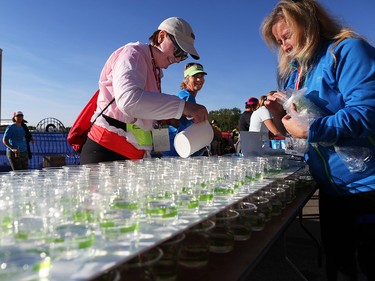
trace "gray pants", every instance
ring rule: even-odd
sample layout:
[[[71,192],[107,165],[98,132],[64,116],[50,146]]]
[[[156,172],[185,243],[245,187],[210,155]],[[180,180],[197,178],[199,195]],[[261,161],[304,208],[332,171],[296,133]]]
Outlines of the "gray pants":
[[[13,151],[7,150],[6,153],[8,159],[12,170],[27,170],[28,168],[28,152],[21,152],[19,153],[19,157],[15,157],[15,155]]]

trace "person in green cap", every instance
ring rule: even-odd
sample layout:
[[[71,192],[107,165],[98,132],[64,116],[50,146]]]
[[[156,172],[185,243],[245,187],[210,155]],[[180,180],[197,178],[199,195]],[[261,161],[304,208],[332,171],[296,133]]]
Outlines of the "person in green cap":
[[[177,95],[179,98],[189,102],[196,103],[196,97],[198,93],[202,88],[205,82],[205,75],[208,75],[204,70],[203,66],[198,63],[192,62],[185,65],[184,70],[184,78],[180,86],[181,90]],[[182,131],[188,127],[193,124],[193,121],[188,119],[184,115],[178,120],[174,119],[169,127],[170,147],[170,151],[164,151],[162,156],[179,156],[174,147],[174,138],[177,133]],[[201,151],[199,151],[191,156],[202,155]]]

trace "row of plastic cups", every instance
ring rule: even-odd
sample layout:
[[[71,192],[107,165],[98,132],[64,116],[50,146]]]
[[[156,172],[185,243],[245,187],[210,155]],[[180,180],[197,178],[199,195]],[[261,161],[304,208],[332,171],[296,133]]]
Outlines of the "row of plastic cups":
[[[233,250],[235,241],[240,241],[249,239],[251,234],[251,228],[242,224],[237,220],[240,216],[239,212],[232,209],[227,209],[210,218],[190,228],[184,233],[178,235],[163,243],[158,246],[164,253],[160,259],[154,262],[153,272],[158,278],[154,280],[164,280],[169,281],[176,280],[179,266],[186,268],[200,268],[206,266],[209,261],[210,253],[227,253]],[[134,280],[129,278],[135,278],[134,273],[125,272],[123,269],[121,275],[122,280]],[[131,265],[134,261],[131,261],[129,267],[129,262],[122,268],[130,269],[136,271]],[[138,271],[136,274],[143,274]]]
[[[53,237],[53,241],[62,241],[62,244],[52,243],[52,246],[56,245],[55,249],[74,248],[72,243],[78,238],[82,241],[87,241],[86,244],[90,246],[93,242],[95,229],[92,228],[93,225],[99,228],[104,239],[112,240],[127,238],[132,234],[136,235],[138,230],[140,214],[138,209],[122,206],[125,203],[114,200],[111,208],[105,208],[98,214],[77,211],[71,211],[71,218],[56,224],[52,233]],[[261,230],[264,226],[263,221],[267,221],[271,219],[271,215],[278,215],[284,206],[285,190],[278,187],[274,187],[267,191],[262,190],[258,196],[250,196],[247,200],[257,206],[256,210],[248,210],[246,214],[254,213],[249,219],[253,220],[251,230],[248,226],[242,227],[237,227],[239,232],[243,231],[244,234],[235,234],[236,240],[245,240],[250,238],[250,233],[245,233],[252,230],[257,231]],[[30,243],[43,242],[46,236],[38,238],[43,232],[47,235],[47,230],[52,228],[45,226],[46,223],[43,218],[34,215],[21,217],[17,220],[16,237],[24,237],[20,241],[24,244]],[[171,220],[176,220],[178,207],[172,206],[159,205],[160,201],[151,201],[147,203],[146,213],[154,220],[160,219],[163,223],[167,223]],[[215,217],[219,221],[227,219],[228,215],[223,212]],[[241,206],[237,206],[235,210],[244,213]],[[67,255],[71,256],[74,251],[67,251]],[[151,203],[158,203],[151,209]],[[56,253],[59,255],[65,255],[65,253]],[[245,220],[241,215],[240,219]],[[271,207],[267,200],[271,202]],[[277,201],[274,197],[279,198]],[[250,208],[249,204],[246,208]],[[279,204],[274,202],[281,202]],[[68,237],[66,233],[71,236]],[[263,198],[269,196],[269,198]]]
[[[236,241],[242,241],[250,239],[252,231],[261,231],[264,229],[266,222],[270,220],[272,216],[276,216],[280,214],[287,203],[286,190],[290,190],[290,186],[285,185],[281,187],[280,182],[275,185],[266,187],[229,208],[222,211],[211,218],[211,220],[206,220],[192,227],[184,233],[178,235],[163,243],[142,256],[142,261],[138,257],[127,263],[121,272],[122,280],[133,280],[132,278],[144,277],[145,271],[145,267],[148,267],[148,278],[151,280],[159,280],[172,281],[177,279],[178,270],[178,266],[189,268],[198,268],[208,265],[210,253],[228,253],[232,251]],[[162,256],[156,256],[162,250]],[[290,184],[295,182],[287,182]],[[152,263],[153,267],[149,267]]]
[[[234,247],[235,241],[242,241],[250,239],[252,231],[260,231],[264,229],[266,222],[270,220],[272,216],[276,216],[280,214],[287,203],[286,190],[291,191],[291,186],[278,184],[265,188],[246,198],[245,201],[240,202],[214,216],[211,220],[207,220],[191,228],[183,234],[179,235],[160,245],[160,248],[164,251],[164,256],[155,264],[158,280],[176,280],[178,266],[192,268],[206,266],[209,260],[209,253],[227,253],[232,251]],[[289,184],[295,182],[288,182]]]
[[[188,268],[200,268],[206,266],[209,261],[210,253],[227,253],[232,251],[234,247],[235,241],[242,241],[250,239],[252,231],[260,230],[260,228],[254,227],[257,223],[256,205],[248,202],[241,202],[230,208],[223,210],[211,218],[193,226],[183,233],[177,235],[156,247],[140,255],[113,271],[107,273],[107,276],[121,278],[120,280],[161,280],[170,281],[177,280],[178,270],[179,267]]]
[[[270,200],[262,196],[249,196],[249,202],[242,202],[234,206],[234,209],[229,209],[222,212],[215,216],[216,226],[203,235],[201,239],[208,241],[208,246],[202,246],[202,252],[198,255],[196,263],[205,263],[203,257],[208,257],[207,250],[214,253],[226,253],[232,251],[234,245],[234,241],[241,241],[250,239],[251,235],[251,231],[261,231],[264,227],[266,221],[270,219]],[[54,249],[60,251],[57,253],[67,259],[71,259],[89,250],[94,238],[92,229],[83,224],[75,223],[59,225],[56,229],[61,238],[54,240],[56,241]],[[130,210],[120,208],[108,213],[108,225],[105,220],[101,221],[100,226],[106,239],[119,239],[120,234],[123,239],[129,232],[134,234],[136,231],[136,226],[127,226],[123,224],[124,215]],[[194,264],[194,257],[188,258],[188,246],[185,253],[180,260],[186,267],[189,263]],[[27,239],[21,243],[28,243],[31,241],[38,242],[37,237],[30,237],[34,239]],[[74,234],[74,237],[66,237],[65,233]],[[119,224],[114,223],[118,215]],[[273,193],[269,191],[263,191],[262,195],[266,195],[266,192]],[[79,244],[74,245],[75,241]],[[126,227],[130,228],[125,231]],[[21,224],[28,222],[20,222]],[[194,233],[193,229],[190,233]]]
[[[254,194],[247,197],[242,201],[232,206],[231,208],[216,215],[216,226],[213,230],[213,237],[222,244],[215,244],[215,240],[211,241],[213,243],[210,251],[217,253],[222,253],[229,252],[233,249],[234,241],[248,240],[251,236],[251,231],[262,231],[264,228],[267,222],[271,220],[272,216],[279,216],[286,205],[292,202],[292,191],[289,185],[279,183],[277,186],[270,186],[262,189]],[[289,183],[293,183],[291,180]]]
[[[172,281],[177,279],[178,271],[178,267],[191,268],[200,268],[208,264],[210,251],[210,244],[209,233],[216,226],[213,220],[205,220],[194,226],[182,233],[176,235],[159,245],[141,254],[127,262],[121,266],[108,272],[102,276],[100,280],[108,280],[104,278],[110,278],[109,280],[147,280]]]
[[[259,231],[263,230],[268,216],[270,217],[271,213],[271,207],[268,199],[263,197],[254,196],[250,196],[247,201],[243,201],[239,202],[219,213],[214,217],[216,224],[214,228],[209,232],[210,246],[210,252],[215,253],[227,253],[232,251],[236,241],[245,241],[251,239],[252,231]]]

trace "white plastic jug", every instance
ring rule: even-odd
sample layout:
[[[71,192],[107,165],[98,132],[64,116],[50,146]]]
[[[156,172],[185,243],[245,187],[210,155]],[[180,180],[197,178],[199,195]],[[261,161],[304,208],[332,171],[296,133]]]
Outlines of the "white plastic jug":
[[[207,120],[205,122],[195,123],[177,134],[174,139],[174,145],[177,152],[182,158],[186,158],[197,151],[207,146],[212,142],[214,135],[213,129]]]

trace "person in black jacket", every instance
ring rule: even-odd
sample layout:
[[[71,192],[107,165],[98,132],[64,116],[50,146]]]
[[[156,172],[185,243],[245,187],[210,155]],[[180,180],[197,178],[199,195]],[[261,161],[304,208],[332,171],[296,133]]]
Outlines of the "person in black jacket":
[[[253,97],[250,97],[245,103],[245,110],[241,115],[239,120],[238,127],[239,131],[249,131],[250,119],[253,112],[257,107],[259,103],[259,101],[257,98]]]
[[[34,140],[31,133],[30,132],[27,125],[26,126],[27,121],[25,120],[23,120],[22,125],[25,131],[25,135],[27,148],[28,156],[29,159],[32,159],[32,155],[30,147],[30,142],[34,143]]]
[[[253,112],[257,107],[259,103],[258,99],[254,97],[250,97],[245,103],[245,110],[240,116],[238,124],[238,128],[239,132],[244,131],[249,131],[250,121],[251,116]],[[236,152],[239,153],[241,152],[240,139],[240,134],[238,140],[235,144]]]

